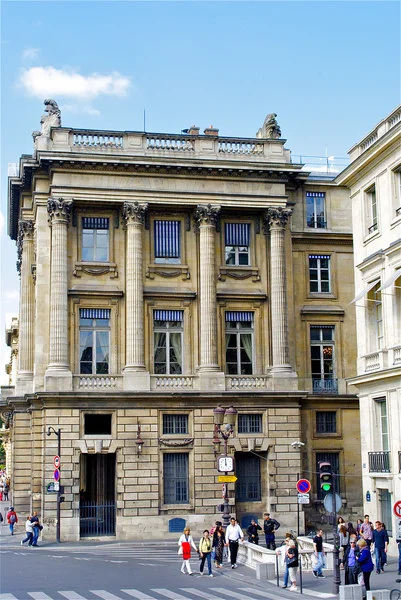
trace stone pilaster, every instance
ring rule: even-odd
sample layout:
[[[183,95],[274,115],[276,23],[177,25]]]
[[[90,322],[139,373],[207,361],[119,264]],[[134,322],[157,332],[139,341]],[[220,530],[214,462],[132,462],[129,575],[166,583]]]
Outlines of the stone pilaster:
[[[266,209],[265,218],[265,222],[270,231],[270,263],[271,285],[271,316],[272,338],[272,349],[273,357],[272,374],[276,376],[284,376],[291,375],[293,371],[289,361],[288,331],[287,314],[288,309],[287,304],[286,266],[285,249],[285,227],[292,213],[292,209],[278,207]]]
[[[51,229],[51,280],[50,303],[50,337],[49,362],[46,372],[46,390],[59,389],[68,390],[72,388],[72,374],[69,367],[68,346],[68,299],[67,290],[68,286],[67,275],[67,231],[71,213],[72,203],[61,198],[57,199],[49,198],[47,207]]]
[[[18,257],[17,268],[21,275],[19,325],[19,344],[18,363],[17,382],[16,380],[17,393],[28,393],[33,391],[34,340],[35,293],[33,276],[32,275],[32,265],[34,262],[34,226],[31,220],[19,222],[19,230],[17,243],[18,249]]]
[[[124,389],[150,389],[150,377],[145,368],[144,347],[144,312],[143,289],[143,231],[144,217],[148,207],[147,203],[125,202],[123,206],[123,216],[126,222],[127,233],[126,240],[126,364],[124,368]]]
[[[216,288],[215,243],[216,224],[219,218],[220,206],[208,205],[197,205],[195,217],[199,226],[200,240],[200,360],[199,371],[200,375],[212,372],[219,373],[220,369],[218,362],[217,347],[217,311]],[[205,380],[205,387],[209,383],[214,388],[224,385],[224,377],[220,384],[212,375],[212,381],[209,376]]]

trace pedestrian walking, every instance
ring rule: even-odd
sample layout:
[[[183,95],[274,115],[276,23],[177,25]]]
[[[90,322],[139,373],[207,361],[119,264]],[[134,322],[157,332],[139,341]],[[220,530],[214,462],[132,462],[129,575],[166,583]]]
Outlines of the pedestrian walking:
[[[357,540],[361,539],[361,537],[360,530],[363,523],[363,520],[361,519],[357,519],[356,532],[357,536]]]
[[[38,544],[37,543],[40,532],[43,528],[41,524],[40,523],[39,518],[36,511],[32,512],[31,520],[33,531],[33,546],[37,546]]]
[[[10,533],[12,535],[14,535],[14,527],[18,522],[18,518],[16,512],[14,511],[14,507],[11,506],[7,514],[7,521],[9,525]]]
[[[312,573],[315,578],[324,578],[322,570],[325,564],[325,556],[323,548],[323,530],[319,529],[316,535],[313,539],[314,554],[316,563],[313,569]]]
[[[396,542],[398,545],[398,550],[399,554],[398,561],[398,575],[401,575],[401,532],[397,537]],[[400,529],[397,530],[400,532]]]
[[[197,550],[196,546],[190,533],[190,528],[186,527],[183,532],[178,542],[179,548],[178,554],[182,555],[183,561],[181,568],[181,572],[185,575],[185,567],[187,570],[188,575],[193,575],[190,564],[191,552],[191,545],[196,552]]]
[[[0,501],[3,501],[4,485],[4,483],[2,479],[0,479]]]
[[[238,524],[237,525],[236,520],[233,516],[230,521],[230,525],[226,529],[225,541],[225,545],[229,546],[230,552],[230,556],[231,568],[234,569],[238,567],[236,563],[239,544],[239,540],[244,541],[244,536],[242,530]]]
[[[287,537],[286,538],[282,545],[276,550],[276,555],[281,556],[282,564],[283,564],[285,569],[284,572],[284,582],[283,589],[284,589],[288,588],[289,578],[288,559],[287,550],[289,546],[290,539],[291,538]]]
[[[258,531],[262,531],[262,529],[259,524],[256,523],[255,519],[251,519],[251,523],[247,529],[248,541],[248,542],[253,543],[257,545],[259,544],[259,536]]]
[[[4,520],[3,516],[0,510],[0,525]]]
[[[207,529],[203,531],[203,536],[200,540],[199,545],[199,555],[201,560],[200,567],[200,576],[203,576],[203,572],[205,563],[207,560],[208,572],[209,577],[213,577],[212,568],[212,562],[211,558],[212,550],[212,540],[210,537],[209,531]]]
[[[348,532],[350,536],[352,535],[356,535],[357,532],[353,526],[352,522],[348,522],[347,529]]]
[[[384,571],[384,566],[387,560],[388,536],[387,531],[383,528],[383,524],[379,521],[375,521],[375,528],[372,534],[372,540],[374,544],[374,548],[376,567],[376,573],[379,574]]]
[[[361,524],[360,529],[360,537],[365,541],[369,548],[370,548],[372,541],[373,533],[373,529],[372,524],[369,519],[369,515],[365,515],[364,518],[364,522]]]
[[[9,501],[9,486],[7,482],[8,481],[5,481],[3,487],[3,500],[5,501]]]
[[[345,525],[343,523],[340,527],[339,532],[339,544],[343,551],[343,557],[349,545],[350,534],[348,532]]]
[[[25,525],[25,529],[26,535],[25,539],[21,540],[21,545],[25,545],[23,544],[28,541],[28,546],[31,547],[33,546],[33,539],[34,535],[33,530],[33,526],[30,515],[28,515],[27,518]]]
[[[362,570],[364,583],[366,591],[370,591],[370,577],[374,567],[372,560],[369,546],[365,540],[361,539],[357,543],[360,549],[360,555],[356,559]]]
[[[297,591],[297,587],[296,578],[297,573],[299,564],[298,556],[298,550],[295,544],[294,540],[290,539],[288,545],[287,553],[288,559],[288,564],[289,577],[291,584],[290,591]]]
[[[356,541],[356,536],[350,536],[350,543],[346,550],[344,554],[343,560],[343,564],[345,573],[344,585],[351,585],[358,584],[358,575],[360,571],[360,567],[356,559],[359,554],[359,548]]]
[[[276,550],[275,535],[275,531],[277,531],[281,524],[276,520],[271,518],[269,513],[264,513],[264,531],[266,544],[266,548],[269,549]]]
[[[222,568],[223,558],[225,543],[225,535],[223,527],[221,522],[217,521],[215,530],[213,534],[212,548],[213,548],[215,555],[215,562],[216,568]]]
[[[343,518],[340,515],[337,520],[337,528],[339,532],[341,526],[344,525],[345,527],[345,522]]]

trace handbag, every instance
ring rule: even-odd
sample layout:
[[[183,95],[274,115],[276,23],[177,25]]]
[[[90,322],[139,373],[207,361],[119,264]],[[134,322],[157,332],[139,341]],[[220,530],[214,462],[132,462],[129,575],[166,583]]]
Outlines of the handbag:
[[[181,544],[178,550],[178,555],[182,555],[183,553],[183,549]]]

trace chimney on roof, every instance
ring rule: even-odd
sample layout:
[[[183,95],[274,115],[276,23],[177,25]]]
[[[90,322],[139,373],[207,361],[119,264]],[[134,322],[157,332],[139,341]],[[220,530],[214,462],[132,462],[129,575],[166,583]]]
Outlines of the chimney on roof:
[[[205,135],[217,137],[219,132],[219,129],[214,128],[212,124],[209,128],[206,128],[204,129],[204,133]]]
[[[199,135],[200,128],[194,125],[193,125],[189,128],[188,133],[188,134],[193,135]]]

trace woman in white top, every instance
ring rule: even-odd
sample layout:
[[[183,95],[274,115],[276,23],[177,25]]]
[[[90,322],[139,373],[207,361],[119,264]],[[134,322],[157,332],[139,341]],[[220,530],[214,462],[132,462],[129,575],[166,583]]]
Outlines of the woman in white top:
[[[178,542],[179,548],[178,554],[183,556],[183,561],[181,571],[185,575],[185,567],[186,567],[188,574],[193,575],[190,564],[191,550],[191,545],[196,552],[197,549],[192,537],[190,534],[190,530],[187,526],[183,532]]]
[[[21,540],[21,545],[22,545],[27,541],[29,542],[27,546],[32,547],[33,539],[33,525],[30,519],[30,515],[28,515],[27,518],[25,525],[26,537],[25,539]]]

